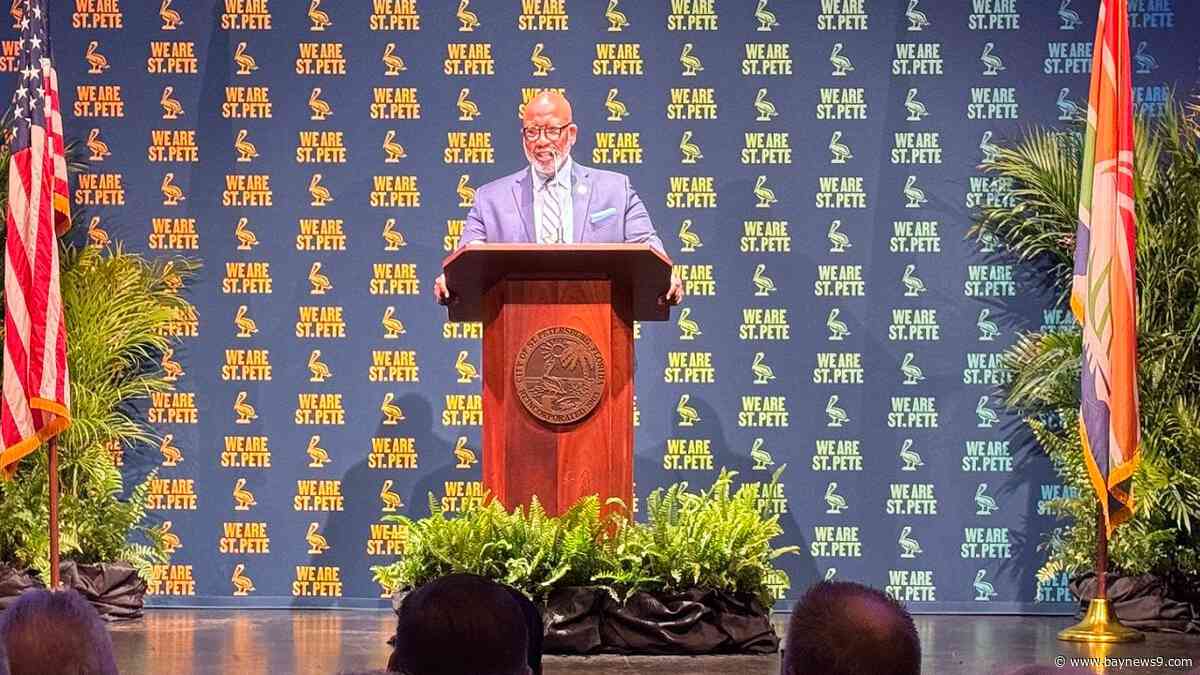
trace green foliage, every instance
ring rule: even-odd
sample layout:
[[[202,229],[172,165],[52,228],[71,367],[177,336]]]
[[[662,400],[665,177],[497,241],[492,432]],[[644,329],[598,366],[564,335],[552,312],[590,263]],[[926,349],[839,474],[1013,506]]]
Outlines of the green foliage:
[[[780,556],[800,550],[796,547],[772,548],[771,541],[782,532],[777,515],[768,517],[757,501],[764,485],[750,482],[733,491],[734,472],[723,470],[710,490],[690,493],[686,482],[655,491],[646,499],[647,523],[634,523],[618,511],[604,518],[597,497],[583,498],[560,517],[549,517],[536,498],[527,510],[519,507],[510,513],[496,501],[467,509],[457,517],[446,517],[431,493],[429,517],[415,520],[405,516],[384,516],[385,521],[404,525],[409,537],[406,551],[395,564],[372,568],[376,581],[386,588],[412,588],[449,573],[470,572],[502,581],[533,597],[543,597],[555,588],[592,585],[606,588],[615,598],[626,598],[635,591],[674,590],[699,587],[755,594],[769,607],[772,603],[765,581],[769,574],[780,573],[771,562]],[[777,471],[771,485],[780,479]]]
[[[1135,518],[1116,531],[1109,548],[1112,565],[1128,573],[1180,571],[1200,575],[1200,155],[1196,143],[1200,128],[1194,116],[1200,109],[1172,104],[1158,123],[1139,122],[1135,139],[1137,238],[1139,392],[1143,458],[1134,478]],[[1077,494],[1051,502],[1050,511],[1067,522],[1050,533],[1042,546],[1049,556],[1039,575],[1042,579],[1061,571],[1080,572],[1093,567],[1098,504],[1084,465],[1078,422],[1082,338],[1077,331],[1024,334],[1004,357],[1014,376],[1007,392],[1007,403],[1024,414],[1027,423],[1064,483]],[[979,237],[995,237],[1023,262],[1049,270],[1061,303],[1069,294],[1073,263],[1082,145],[1076,133],[1033,130],[1001,151],[986,171],[1014,179],[1012,206],[984,209],[973,230]]]

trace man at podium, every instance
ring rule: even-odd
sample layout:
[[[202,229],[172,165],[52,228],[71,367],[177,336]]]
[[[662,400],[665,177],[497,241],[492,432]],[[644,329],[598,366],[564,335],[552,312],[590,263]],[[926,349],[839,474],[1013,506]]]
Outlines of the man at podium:
[[[528,102],[523,115],[522,142],[529,167],[486,184],[476,190],[474,207],[469,212],[459,243],[460,248],[475,242],[568,244],[573,243],[646,243],[665,253],[646,208],[624,174],[582,166],[572,160],[570,152],[577,138],[578,128],[573,122],[571,105],[562,94],[546,90]],[[664,291],[660,302],[676,305],[683,297],[682,281],[672,274],[670,287]],[[444,274],[435,279],[434,294],[440,304],[447,304],[451,300]]]

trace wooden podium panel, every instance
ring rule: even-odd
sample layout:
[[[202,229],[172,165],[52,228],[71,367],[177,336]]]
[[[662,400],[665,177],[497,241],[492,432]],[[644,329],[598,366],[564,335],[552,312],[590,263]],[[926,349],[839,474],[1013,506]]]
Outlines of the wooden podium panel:
[[[448,285],[457,300],[449,306],[450,319],[483,321],[483,480],[486,488],[508,508],[528,504],[535,494],[550,514],[559,514],[581,497],[597,493],[602,502],[616,496],[631,506],[633,494],[633,320],[668,320],[670,308],[658,304],[658,298],[669,286],[671,266],[669,259],[646,245],[541,245],[481,244],[462,248],[443,263]],[[531,401],[528,386],[523,401],[521,391],[530,365],[547,335],[568,334],[574,347],[587,352],[587,364],[601,363],[602,379],[586,367],[587,377],[540,377],[533,379],[569,382],[571,396],[544,396],[555,401],[587,399],[588,405],[574,405],[579,418],[559,423],[556,411]]]

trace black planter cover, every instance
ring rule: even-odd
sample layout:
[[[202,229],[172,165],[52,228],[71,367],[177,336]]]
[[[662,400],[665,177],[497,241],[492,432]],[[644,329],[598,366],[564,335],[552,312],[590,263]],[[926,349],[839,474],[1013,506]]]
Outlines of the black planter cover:
[[[0,564],[0,611],[7,609],[23,592],[35,588],[44,588],[44,585],[34,570],[19,570],[4,564]]]
[[[1163,577],[1156,575],[1120,576],[1110,573],[1107,577],[1107,594],[1119,619],[1123,625],[1140,630],[1185,633],[1200,633],[1200,581],[1178,575]],[[1094,573],[1090,572],[1070,580],[1070,589],[1080,600],[1080,608],[1076,615],[1081,618],[1090,600],[1096,595],[1097,579]]]
[[[91,603],[105,620],[139,619],[143,615],[144,597],[147,585],[132,566],[124,562],[89,564],[79,564],[74,561],[63,561],[59,569],[62,585],[75,589]]]

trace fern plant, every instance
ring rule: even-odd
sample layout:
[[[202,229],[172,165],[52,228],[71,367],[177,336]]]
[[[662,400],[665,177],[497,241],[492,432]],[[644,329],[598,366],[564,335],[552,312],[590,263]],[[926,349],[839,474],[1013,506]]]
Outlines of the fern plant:
[[[1134,519],[1117,530],[1108,548],[1113,567],[1129,574],[1181,572],[1200,575],[1200,193],[1199,108],[1171,103],[1161,121],[1139,121],[1135,141],[1137,238],[1139,386],[1142,460],[1133,480],[1136,509]],[[1081,337],[1077,328],[1058,332],[1035,332],[1023,335],[1004,357],[1014,377],[1006,392],[1007,403],[1020,412],[1067,488],[1069,496],[1049,502],[1050,511],[1067,522],[1051,531],[1042,545],[1048,557],[1038,576],[1045,579],[1061,571],[1077,573],[1093,567],[1098,503],[1084,464],[1078,426]],[[973,231],[979,236],[997,238],[1021,261],[1048,273],[1061,305],[1069,295],[1073,265],[1082,147],[1078,133],[1033,130],[1001,150],[985,170],[1013,180],[1012,206],[983,209]]]

